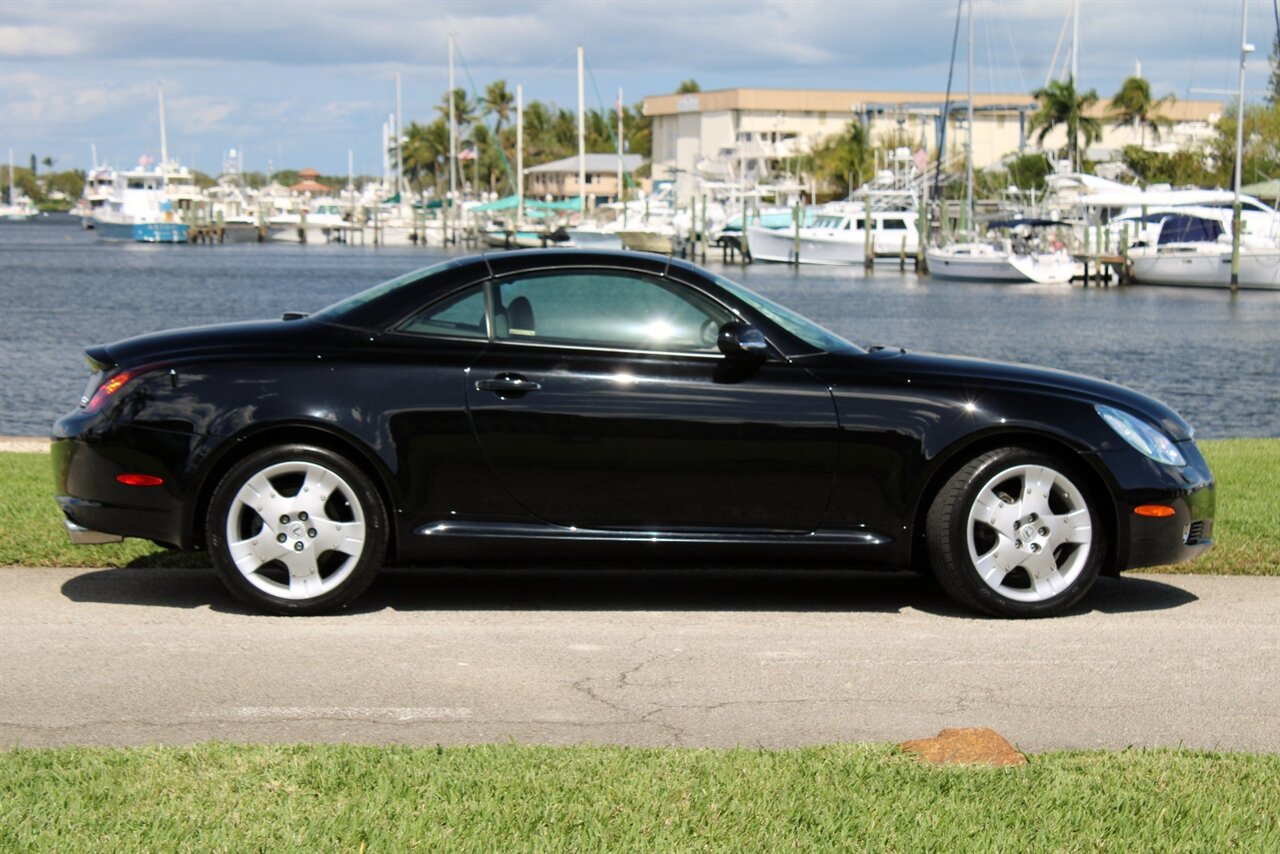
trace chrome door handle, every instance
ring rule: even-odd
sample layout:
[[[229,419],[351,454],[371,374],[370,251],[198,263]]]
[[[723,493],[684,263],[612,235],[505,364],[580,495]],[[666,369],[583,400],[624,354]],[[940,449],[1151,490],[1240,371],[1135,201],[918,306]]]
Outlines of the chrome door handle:
[[[541,389],[541,384],[527,380],[519,375],[509,374],[501,374],[489,379],[482,379],[475,382],[475,390],[492,392],[502,394],[522,394]]]

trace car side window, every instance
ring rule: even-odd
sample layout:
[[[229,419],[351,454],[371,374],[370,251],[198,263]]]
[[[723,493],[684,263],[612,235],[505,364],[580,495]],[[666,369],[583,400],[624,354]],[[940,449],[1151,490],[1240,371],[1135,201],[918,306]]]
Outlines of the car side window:
[[[720,327],[733,318],[727,310],[688,287],[667,281],[661,281],[636,274],[609,272],[569,273],[519,277],[497,282],[495,290],[494,332],[496,339],[634,350],[709,353],[718,352],[716,342]]]
[[[437,301],[399,326],[397,331],[415,334],[475,338],[488,338],[483,288],[477,285]]]

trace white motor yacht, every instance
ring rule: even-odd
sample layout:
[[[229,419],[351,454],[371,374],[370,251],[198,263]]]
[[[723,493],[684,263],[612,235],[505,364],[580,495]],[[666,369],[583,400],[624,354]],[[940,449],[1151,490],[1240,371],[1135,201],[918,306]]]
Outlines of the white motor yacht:
[[[859,265],[865,262],[868,240],[866,230],[867,213],[860,202],[842,202],[819,209],[809,222],[799,228],[798,263],[824,265]],[[871,210],[871,242],[873,255],[898,257],[902,252],[913,256],[919,248],[918,213],[910,210]],[[793,263],[797,261],[797,237],[795,228],[772,228],[762,222],[747,226],[746,234],[750,253],[754,260]]]
[[[1231,237],[1218,219],[1181,213],[1165,215],[1155,226],[1154,240],[1141,242],[1129,248],[1129,256],[1135,281],[1142,284],[1226,288],[1230,286],[1232,246]],[[1280,290],[1280,248],[1273,242],[1251,237],[1245,235],[1240,244],[1238,287],[1245,289]]]

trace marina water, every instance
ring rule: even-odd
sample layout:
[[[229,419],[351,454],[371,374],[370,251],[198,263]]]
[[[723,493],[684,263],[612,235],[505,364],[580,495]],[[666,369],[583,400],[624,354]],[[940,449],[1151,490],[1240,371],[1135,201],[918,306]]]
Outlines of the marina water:
[[[1161,399],[1187,417],[1201,437],[1280,436],[1280,293],[1138,286],[1103,288],[942,282],[887,266],[868,276],[859,268],[790,267],[779,265],[724,266],[713,260],[706,265],[812,318],[860,345],[878,344],[1036,364],[1104,377]],[[278,318],[283,310],[314,310],[386,279],[440,260],[447,253],[440,249],[281,244],[200,246],[102,243],[70,217],[50,216],[23,223],[0,223],[0,435],[46,436],[53,420],[76,405],[88,376],[83,347],[168,328],[236,320]]]

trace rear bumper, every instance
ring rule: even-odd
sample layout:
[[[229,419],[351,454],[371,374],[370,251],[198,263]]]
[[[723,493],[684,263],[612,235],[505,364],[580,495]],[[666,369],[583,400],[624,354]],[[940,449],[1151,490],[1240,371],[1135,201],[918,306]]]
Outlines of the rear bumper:
[[[77,545],[97,545],[123,541],[123,537],[119,535],[92,530],[76,523],[69,518],[64,516],[64,525],[71,543]]]
[[[132,536],[185,546],[189,540],[182,497],[187,487],[188,475],[180,463],[190,457],[190,445],[195,438],[136,428],[111,435],[108,441],[94,435],[76,435],[55,429],[51,449],[55,497],[61,509],[69,539],[76,544],[101,544]],[[119,474],[138,473],[159,477],[164,485],[142,487],[125,485],[117,480]]]

